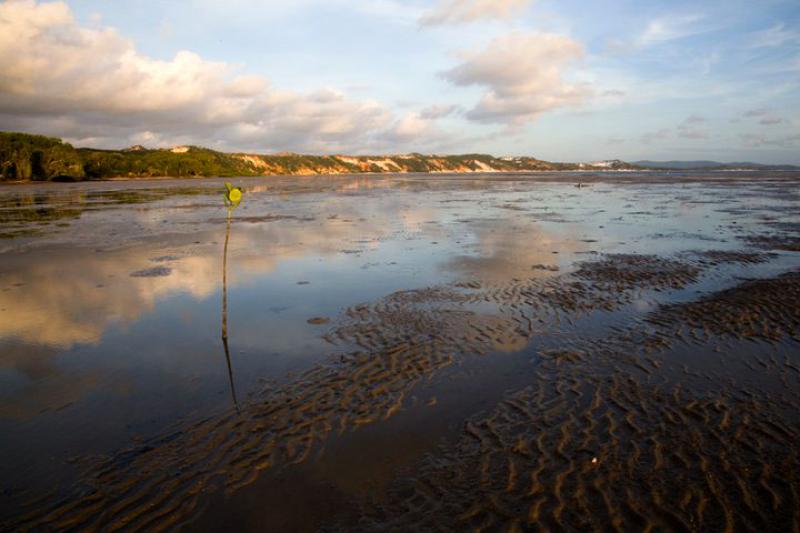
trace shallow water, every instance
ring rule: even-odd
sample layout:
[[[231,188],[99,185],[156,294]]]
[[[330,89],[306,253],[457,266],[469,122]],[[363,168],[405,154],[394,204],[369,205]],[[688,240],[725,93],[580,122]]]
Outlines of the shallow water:
[[[236,178],[246,193],[228,228],[220,179],[11,186],[0,188],[0,430],[1,523],[34,527],[66,520],[92,528],[120,522],[135,529],[190,524],[192,529],[217,529],[228,523],[247,529],[346,527],[358,519],[363,527],[443,527],[454,509],[400,506],[403,480],[416,470],[437,479],[437,464],[467,469],[471,464],[451,448],[463,438],[465,424],[496,416],[509,397],[530,399],[525,391],[567,347],[586,354],[586,343],[605,343],[620,331],[640,333],[642,321],[669,304],[691,303],[752,278],[772,278],[799,267],[800,177],[792,173],[618,174]],[[743,367],[712,379],[776,401],[795,402],[800,389],[793,374],[740,381],[753,361],[780,361],[787,369],[800,364],[793,354],[798,341],[789,334],[776,348],[732,346]],[[698,352],[675,346],[659,379],[669,382],[690,364],[700,373],[728,364],[696,353],[716,353],[708,342]],[[148,504],[158,493],[155,473],[175,471],[175,486],[170,501]],[[101,517],[61,507],[87,498],[110,510]],[[223,343],[223,250],[229,240],[226,275],[228,354]],[[581,523],[554,511],[550,527],[578,527]],[[94,478],[132,494],[98,495]],[[789,435],[799,432],[798,420],[774,410]],[[582,371],[618,367],[592,359]],[[686,387],[699,396],[710,388],[702,381]],[[247,439],[218,436],[226,431],[244,431]],[[790,480],[786,490],[796,498],[800,487]],[[494,445],[499,454],[507,444],[504,433]],[[388,371],[373,367],[376,360],[389,361]],[[463,492],[439,498],[468,501]],[[660,524],[639,509],[645,523]],[[542,452],[553,463],[565,458]],[[278,401],[296,407],[280,411]],[[150,516],[142,507],[163,510]]]

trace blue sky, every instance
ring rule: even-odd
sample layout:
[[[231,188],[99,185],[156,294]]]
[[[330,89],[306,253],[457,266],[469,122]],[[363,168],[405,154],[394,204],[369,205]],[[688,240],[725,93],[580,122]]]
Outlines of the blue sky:
[[[773,163],[800,163],[800,5],[795,1],[681,1],[415,0],[175,1],[74,0],[63,2],[5,0],[0,5],[0,114],[3,128],[59,135],[78,145],[120,147],[138,143],[155,146],[192,143],[230,150],[269,152],[288,150],[314,153],[485,152],[501,155],[530,155],[549,160],[581,161],[614,158],[749,160]]]

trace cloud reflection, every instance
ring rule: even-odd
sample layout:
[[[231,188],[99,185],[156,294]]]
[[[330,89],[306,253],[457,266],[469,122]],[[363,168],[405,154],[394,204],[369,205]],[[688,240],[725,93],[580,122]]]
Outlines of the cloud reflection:
[[[562,229],[567,233],[556,232],[533,220],[518,217],[507,219],[498,218],[473,221],[470,225],[476,240],[472,254],[457,256],[447,262],[446,268],[466,278],[478,279],[491,282],[503,282],[514,278],[521,279],[552,276],[556,274],[562,264],[570,260],[578,248],[574,233],[567,227]]]

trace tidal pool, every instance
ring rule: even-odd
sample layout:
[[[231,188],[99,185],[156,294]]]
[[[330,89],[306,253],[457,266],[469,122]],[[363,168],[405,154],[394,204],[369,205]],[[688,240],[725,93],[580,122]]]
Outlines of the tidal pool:
[[[372,530],[647,528],[706,530],[732,528],[800,529],[800,252],[800,175],[792,173],[647,173],[442,176],[416,175],[232,179],[245,193],[228,226],[223,179],[131,181],[3,186],[0,192],[0,521],[3,529]]]

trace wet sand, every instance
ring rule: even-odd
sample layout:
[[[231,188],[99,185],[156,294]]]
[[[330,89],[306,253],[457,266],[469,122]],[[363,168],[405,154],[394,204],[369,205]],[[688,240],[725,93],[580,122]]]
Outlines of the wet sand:
[[[255,266],[267,254],[274,270],[239,273],[257,308],[270,305],[292,280],[292,298],[311,303],[294,313],[287,302],[284,337],[273,341],[288,350],[314,338],[294,356],[291,373],[273,359],[251,365],[249,373],[269,380],[246,382],[235,406],[208,402],[192,410],[172,408],[142,437],[124,446],[125,434],[115,436],[98,454],[61,457],[71,467],[46,491],[20,474],[5,489],[3,527],[9,529],[168,530],[499,530],[800,530],[800,332],[799,178],[788,175],[712,176],[620,176],[580,177],[591,187],[577,189],[571,176],[458,178],[326,179],[303,184],[250,182],[249,205],[232,227],[250,243],[227,261]],[[122,287],[151,291],[150,309],[164,309],[185,287],[197,287],[197,271],[180,270],[222,244],[210,197],[190,189],[197,209],[172,204],[142,234],[131,232],[118,205],[99,214],[110,221],[110,235],[74,235],[74,245],[109,249],[110,262],[130,261]],[[20,213],[5,215],[19,236],[7,241],[8,277],[61,245],[53,234],[28,235]],[[319,275],[294,274],[278,285],[260,285],[297,257],[345,262],[339,270],[325,271],[353,294],[323,292]],[[112,347],[104,333],[79,331],[81,344]],[[20,325],[2,330],[4,342],[19,342],[28,330]],[[79,424],[81,399],[57,417]],[[58,334],[26,344],[58,351]],[[162,194],[142,205],[187,196]],[[233,287],[230,305],[249,296]],[[188,278],[174,288],[158,285],[182,276]],[[231,342],[235,344],[237,317],[230,315]],[[200,302],[215,291],[197,291],[192,297]],[[25,369],[24,354],[9,362]],[[179,348],[161,328],[171,352]],[[101,385],[110,379],[101,372],[93,378]],[[153,246],[167,234],[171,246]],[[143,254],[157,261],[138,265]],[[71,201],[63,209],[81,211]]]

